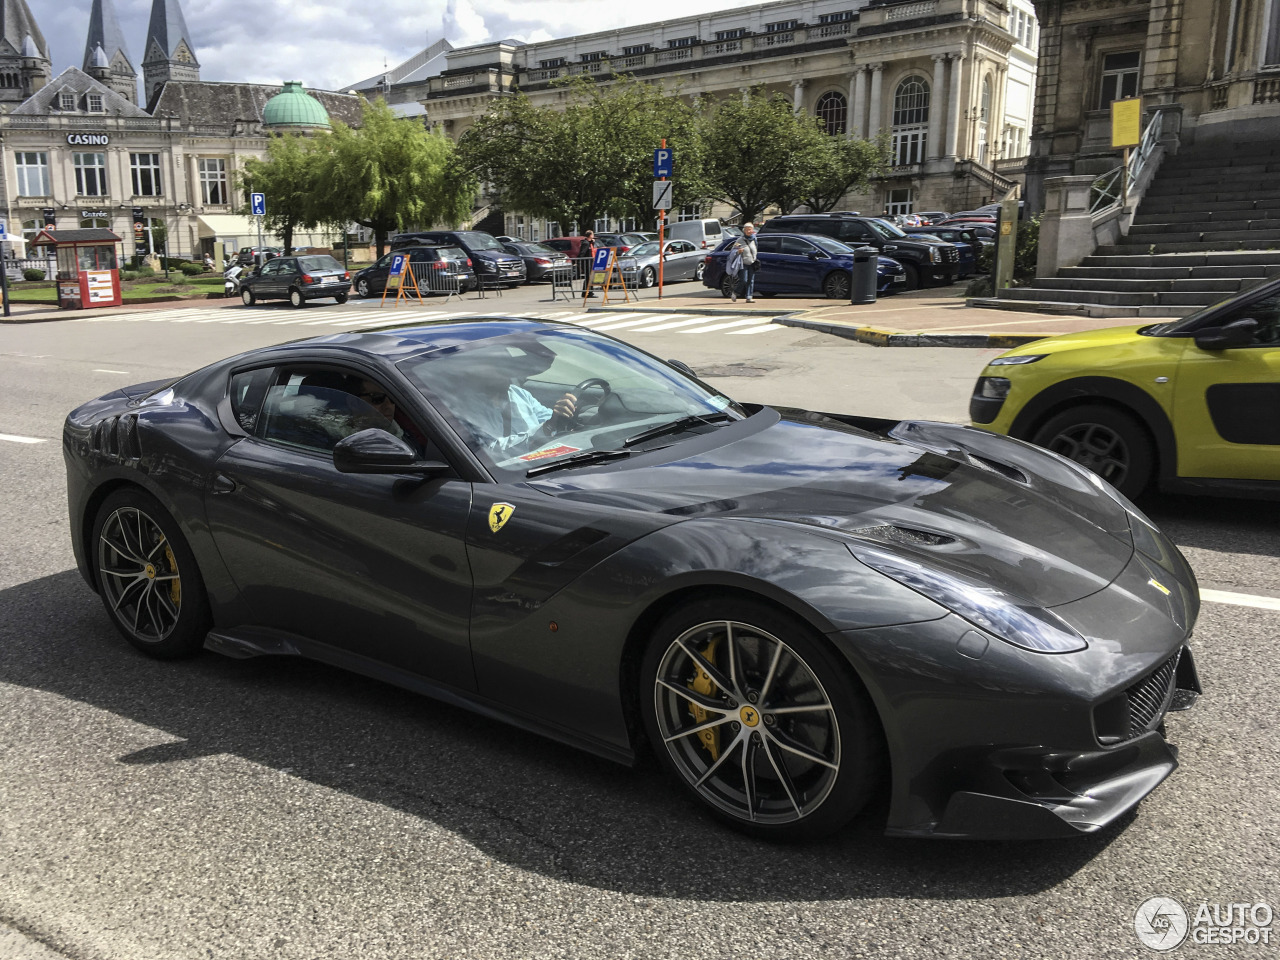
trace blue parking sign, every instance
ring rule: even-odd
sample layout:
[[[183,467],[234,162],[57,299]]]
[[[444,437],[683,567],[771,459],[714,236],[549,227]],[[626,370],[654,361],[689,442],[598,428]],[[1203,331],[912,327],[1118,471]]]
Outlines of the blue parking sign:
[[[594,256],[592,267],[593,271],[608,271],[610,264],[610,259],[612,252],[612,248],[606,247],[601,247],[596,249]]]
[[[654,167],[653,174],[655,178],[672,177],[674,165],[674,153],[672,149],[668,148],[659,148],[654,151]]]
[[[265,216],[266,210],[265,194],[260,192],[255,192],[250,194],[251,206],[251,214],[255,216]]]
[[[406,254],[395,254],[392,259],[389,272],[389,277],[397,277],[402,276],[407,258]]]

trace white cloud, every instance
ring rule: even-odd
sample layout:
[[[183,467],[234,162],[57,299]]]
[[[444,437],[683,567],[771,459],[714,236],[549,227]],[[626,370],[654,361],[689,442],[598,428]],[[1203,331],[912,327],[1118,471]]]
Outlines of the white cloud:
[[[310,0],[301,6],[296,0],[182,0],[182,7],[204,80],[276,83],[296,79],[313,88],[338,89],[381,72],[384,66],[401,62],[441,36],[458,46],[509,38],[539,41],[740,6],[731,0],[651,0],[643,4],[612,5],[595,0],[546,0],[536,4],[523,0],[384,0],[367,6],[343,0]],[[26,0],[49,45],[55,74],[70,66],[82,64],[91,0]],[[139,72],[152,0],[115,0],[129,51]]]

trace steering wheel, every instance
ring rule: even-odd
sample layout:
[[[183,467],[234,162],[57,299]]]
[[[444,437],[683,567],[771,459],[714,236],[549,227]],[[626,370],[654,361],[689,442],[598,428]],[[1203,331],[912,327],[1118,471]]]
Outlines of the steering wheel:
[[[612,393],[609,382],[599,377],[592,377],[584,380],[578,384],[570,391],[577,400],[575,405],[576,411],[571,422],[575,428],[581,426],[581,411],[581,396],[587,389],[598,388],[602,390],[602,396],[596,406],[599,407]]]

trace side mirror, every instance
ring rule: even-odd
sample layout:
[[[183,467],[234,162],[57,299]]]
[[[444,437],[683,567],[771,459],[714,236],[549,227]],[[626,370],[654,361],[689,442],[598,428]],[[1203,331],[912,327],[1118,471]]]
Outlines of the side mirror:
[[[696,375],[691,367],[679,360],[673,359],[668,359],[666,362],[670,365],[678,369],[692,377],[696,377]]]
[[[1214,351],[1246,346],[1252,342],[1256,331],[1259,325],[1257,320],[1252,318],[1244,318],[1219,327],[1206,328],[1197,333],[1194,339],[1196,346],[1203,350]]]
[[[419,461],[415,452],[405,441],[380,428],[367,428],[344,438],[335,445],[333,452],[333,463],[338,472],[356,474],[412,474],[431,476],[447,472],[451,469],[446,463],[439,461]]]

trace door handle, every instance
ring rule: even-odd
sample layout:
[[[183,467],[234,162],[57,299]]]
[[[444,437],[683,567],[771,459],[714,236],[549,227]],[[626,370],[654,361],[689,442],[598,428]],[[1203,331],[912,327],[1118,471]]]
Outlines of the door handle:
[[[237,488],[235,481],[221,473],[214,474],[214,476],[211,487],[212,494],[224,494],[234,492]]]

